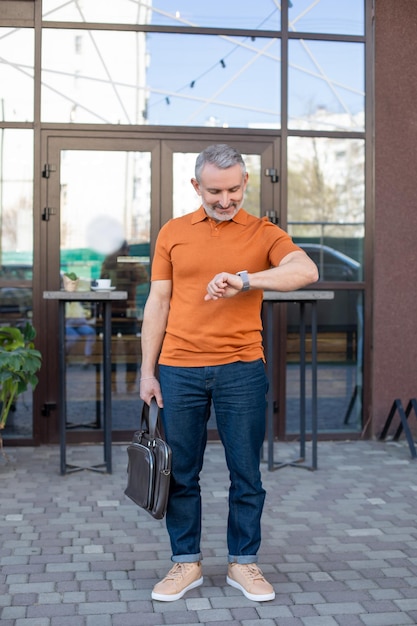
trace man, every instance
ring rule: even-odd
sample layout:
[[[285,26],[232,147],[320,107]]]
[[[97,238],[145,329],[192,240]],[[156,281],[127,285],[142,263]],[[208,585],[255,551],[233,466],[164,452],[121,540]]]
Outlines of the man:
[[[192,185],[201,198],[202,206],[195,212],[169,221],[159,232],[153,261],[150,294],[145,307],[142,337],[141,398],[148,403],[153,396],[161,408],[166,438],[172,449],[173,468],[166,522],[171,543],[173,567],[165,578],[154,587],[151,598],[162,601],[174,601],[203,582],[200,551],[201,507],[199,480],[207,438],[207,425],[212,401],[214,405],[218,432],[224,446],[230,477],[228,524],[227,528],[228,562],[227,583],[243,592],[248,599],[259,601],[273,600],[275,591],[257,566],[257,554],[261,540],[261,517],[265,495],[261,482],[260,453],[264,438],[267,383],[262,345],[260,312],[264,290],[291,291],[315,282],[318,278],[317,267],[286,233],[266,219],[252,216],[242,208],[248,177],[243,159],[234,148],[221,144],[208,147],[198,156]],[[159,365],[159,383],[155,376],[157,361]]]

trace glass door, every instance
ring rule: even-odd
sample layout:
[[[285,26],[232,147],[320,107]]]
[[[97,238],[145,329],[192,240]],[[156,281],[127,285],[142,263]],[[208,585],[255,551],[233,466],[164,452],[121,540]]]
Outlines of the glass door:
[[[151,179],[151,153],[147,151],[116,151],[62,150],[61,155],[60,180],[60,280],[70,277],[76,280],[80,291],[106,289],[126,291],[128,299],[112,302],[112,386],[114,423],[120,431],[134,429],[138,422],[138,365],[140,361],[140,336],[144,305],[149,288]],[[101,371],[103,326],[102,313],[99,306],[83,306],[79,301],[66,304],[66,329],[65,346],[67,357],[67,389],[72,391],[67,396],[67,414],[72,416],[73,425],[101,427],[101,418],[98,403],[101,382]],[[97,413],[91,422],[92,408]]]
[[[153,165],[158,162],[158,142],[119,141],[93,138],[49,137],[47,142],[46,189],[46,206],[43,217],[47,254],[45,290],[60,290],[70,281],[80,293],[103,288],[127,292],[127,300],[115,301],[112,306],[111,334],[112,360],[112,403],[113,427],[115,431],[132,431],[137,428],[139,411],[138,396],[139,392],[138,375],[141,360],[140,339],[143,311],[149,288],[151,222],[154,182]],[[99,304],[74,301],[66,303],[65,331],[67,428],[73,441],[100,439],[103,419],[102,393],[103,381],[102,347],[103,343],[103,315]],[[56,307],[48,303],[48,327],[44,329],[48,340],[44,345],[48,358],[48,394],[50,408],[59,407],[57,369],[50,365],[56,362],[58,343]],[[48,439],[56,440],[56,420],[52,419],[49,425]]]
[[[127,440],[138,426],[139,414],[139,372],[141,360],[141,346],[140,341],[143,310],[149,289],[151,256],[156,237],[161,225],[169,219],[198,208],[199,200],[190,183],[197,154],[208,144],[219,142],[219,138],[210,136],[198,141],[187,138],[174,140],[115,137],[98,137],[94,135],[83,137],[49,135],[45,141],[47,157],[44,172],[44,191],[45,205],[41,228],[46,247],[45,270],[42,274],[43,290],[54,291],[64,288],[64,281],[74,280],[78,291],[83,292],[103,288],[101,280],[111,280],[109,288],[128,292],[127,300],[112,304],[112,427],[114,440]],[[67,432],[67,442],[94,441],[102,439],[102,415],[103,369],[102,359],[103,325],[102,312],[97,304],[75,301],[67,304],[65,329]],[[269,139],[245,141],[234,138],[233,143],[244,155],[250,175],[245,208],[259,217],[279,207],[278,187],[265,172],[277,166],[278,146]],[[58,324],[56,303],[48,302],[46,315],[40,329],[46,366],[43,371],[45,395],[43,406],[50,410],[46,440],[56,442],[59,381],[57,362],[58,346]]]

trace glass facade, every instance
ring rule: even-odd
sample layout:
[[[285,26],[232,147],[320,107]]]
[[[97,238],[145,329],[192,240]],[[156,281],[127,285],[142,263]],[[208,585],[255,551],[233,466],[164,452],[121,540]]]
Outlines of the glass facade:
[[[44,0],[30,4],[43,20],[37,37],[28,17],[17,11],[15,26],[8,10],[6,21],[0,13],[0,281],[0,324],[32,318],[32,276],[41,270],[33,258],[43,259],[40,230],[34,226],[48,206],[40,206],[34,187],[33,154],[45,165],[47,156],[37,129],[60,128],[75,138],[93,131],[119,139],[129,126],[136,130],[155,127],[155,133],[194,128],[196,141],[209,138],[211,132],[231,129],[247,141],[256,130],[281,140],[276,159],[279,166],[274,205],[261,206],[261,183],[265,174],[257,150],[247,150],[246,158],[250,177],[245,206],[254,215],[276,214],[296,241],[316,262],[320,271],[320,288],[335,290],[335,299],[319,306],[319,408],[321,432],[361,430],[365,285],[366,190],[365,61],[365,0],[300,0],[280,3],[264,0],[249,3],[212,1],[209,5],[186,0],[173,4],[165,0],[93,0],[73,1]],[[55,262],[57,277],[66,271],[79,270],[87,282],[99,277],[106,252],[92,252],[88,235],[90,222],[101,216],[117,220],[133,261],[149,261],[161,209],[179,216],[199,203],[188,182],[198,145],[172,155],[172,208],[152,206],[151,195],[156,161],[147,149],[125,149],[120,145],[103,150],[64,150],[55,166],[60,173],[59,220],[55,244],[58,253],[52,252],[53,238],[49,236],[47,256]],[[287,305],[287,430],[292,433],[292,390],[297,378],[297,312]],[[87,321],[94,321],[94,342],[101,338],[96,312],[88,310]],[[32,426],[12,428],[10,436],[32,432]],[[81,352],[73,361],[81,366],[87,341],[84,335]],[[128,333],[137,349],[140,328]],[[137,322],[143,302],[130,307]],[[90,249],[89,258],[73,252]],[[138,290],[145,299],[148,282]]]

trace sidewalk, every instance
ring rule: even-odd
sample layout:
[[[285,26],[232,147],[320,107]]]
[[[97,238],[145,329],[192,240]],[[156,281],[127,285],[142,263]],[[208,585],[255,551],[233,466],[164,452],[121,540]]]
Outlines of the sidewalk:
[[[319,442],[317,472],[290,466],[270,473],[263,463],[263,478],[267,496],[263,520],[263,542],[258,562],[277,592],[275,601],[256,604],[225,583],[226,559],[227,474],[221,444],[209,442],[202,476],[204,584],[173,603],[152,602],[149,595],[154,584],[170,567],[170,550],[163,522],[156,521],[125,498],[123,492],[126,481],[126,445],[113,445],[113,475],[100,474],[87,471],[59,476],[59,446],[5,448],[10,460],[8,465],[0,458],[0,626],[111,626],[186,625],[238,626],[401,626],[417,624],[417,462],[411,459],[407,443],[353,442]],[[102,461],[102,446],[80,446],[68,448],[68,461],[86,464]],[[297,444],[276,444],[275,460],[290,460],[297,456]]]

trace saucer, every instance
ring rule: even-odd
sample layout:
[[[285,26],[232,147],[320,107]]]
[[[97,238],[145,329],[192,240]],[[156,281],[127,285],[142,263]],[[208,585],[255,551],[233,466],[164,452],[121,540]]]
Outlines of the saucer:
[[[106,288],[102,288],[91,286],[91,290],[98,292],[106,292],[115,290],[116,288],[117,287],[113,286]]]

